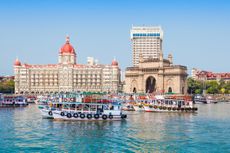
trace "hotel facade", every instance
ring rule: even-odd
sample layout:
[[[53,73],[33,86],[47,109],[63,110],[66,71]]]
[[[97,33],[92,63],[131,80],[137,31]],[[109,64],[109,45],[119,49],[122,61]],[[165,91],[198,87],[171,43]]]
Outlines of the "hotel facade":
[[[143,26],[145,27],[132,27],[131,32],[131,38],[133,53],[133,67],[127,67],[125,73],[125,80],[124,91],[127,93],[168,93],[166,92],[173,93],[177,93],[182,94],[186,93],[187,89],[187,85],[186,81],[187,77],[187,67],[180,65],[173,65],[173,57],[170,53],[167,59],[164,59],[163,54],[162,48],[163,36],[163,30],[159,27],[149,27]]]
[[[155,59],[159,59],[160,54],[162,50],[163,31],[161,28],[162,27],[132,27],[131,31],[130,32],[131,36],[130,34],[132,44],[133,54],[133,65],[138,67],[140,55],[142,55],[142,58],[145,59],[153,58]]]
[[[80,91],[101,92],[117,92],[121,89],[119,89],[121,81],[120,78],[120,69],[116,60],[112,60],[111,64],[105,65],[99,64],[92,58],[88,58],[87,64],[78,64],[75,50],[70,43],[68,36],[66,42],[61,48],[59,52],[58,59],[58,64],[37,65],[27,64],[22,64],[17,58],[14,64],[15,84],[15,94],[45,94],[64,92],[76,92]]]

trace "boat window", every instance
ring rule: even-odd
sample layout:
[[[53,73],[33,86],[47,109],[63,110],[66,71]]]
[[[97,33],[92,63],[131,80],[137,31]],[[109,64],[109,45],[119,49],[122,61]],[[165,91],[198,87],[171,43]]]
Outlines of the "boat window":
[[[165,99],[165,103],[167,106],[169,101],[167,99],[166,101]]]
[[[107,105],[105,105],[103,106],[104,110],[108,110],[109,109]]]
[[[83,110],[84,111],[88,111],[89,109],[89,105],[84,105]]]
[[[114,105],[110,106],[110,110],[114,110],[114,106],[112,106]]]
[[[176,103],[177,102],[173,101],[173,105],[176,105]]]

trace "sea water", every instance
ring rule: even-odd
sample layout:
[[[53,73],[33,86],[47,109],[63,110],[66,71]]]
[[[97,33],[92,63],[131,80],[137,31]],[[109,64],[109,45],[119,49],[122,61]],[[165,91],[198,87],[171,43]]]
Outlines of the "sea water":
[[[217,104],[203,104],[197,105],[198,109],[198,113],[156,113],[134,112],[127,112],[128,116],[127,120],[123,121],[54,121],[50,119],[42,119],[41,115],[36,104],[32,104],[27,107],[15,108],[0,108],[0,152],[85,152],[158,152],[192,152],[196,153],[203,152],[207,153],[214,152],[230,152],[230,103],[219,103]]]

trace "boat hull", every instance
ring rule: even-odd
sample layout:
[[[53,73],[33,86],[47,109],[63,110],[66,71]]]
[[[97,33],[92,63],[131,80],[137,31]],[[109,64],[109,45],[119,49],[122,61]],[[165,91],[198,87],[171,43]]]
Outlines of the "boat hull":
[[[43,108],[42,106],[39,106],[39,109],[41,113],[43,119],[44,118],[49,119],[53,119],[53,112],[51,110]]]
[[[63,116],[59,113],[61,112],[55,112],[54,110],[53,115],[53,119],[56,120],[63,120],[78,121],[120,121],[125,119],[126,118],[126,114],[125,116],[118,115],[114,115],[111,117],[110,118],[108,114],[106,118],[106,119],[101,116],[103,115],[99,115],[99,118],[95,118],[92,114],[92,118],[88,118],[86,113],[84,116],[85,117],[81,117],[79,113],[78,116],[79,117],[74,117],[71,113],[71,117],[66,116],[68,115],[63,115]]]
[[[195,108],[170,108],[170,109],[166,107],[165,108],[161,107],[163,108],[157,108],[146,106],[144,106],[145,112],[167,112],[174,113],[172,112],[181,113],[192,113],[197,111],[197,108],[193,107]]]
[[[13,107],[24,107],[28,106],[28,103],[18,104],[11,104],[7,103],[9,104],[3,103],[1,103],[0,106],[0,108],[4,108]]]
[[[134,110],[137,111],[145,111],[144,107],[137,106],[133,106]]]

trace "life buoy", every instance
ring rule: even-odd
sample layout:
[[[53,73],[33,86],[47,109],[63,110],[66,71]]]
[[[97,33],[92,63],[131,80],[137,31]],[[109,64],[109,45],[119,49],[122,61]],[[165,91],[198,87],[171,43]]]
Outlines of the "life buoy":
[[[154,105],[154,109],[157,109],[157,107],[158,106]]]
[[[51,117],[53,115],[52,111],[49,111],[48,113]]]
[[[78,113],[75,113],[73,114],[74,118],[78,118]]]
[[[164,105],[163,110],[166,110],[166,107]]]
[[[113,115],[109,115],[109,119],[113,119]]]
[[[66,98],[63,100],[66,102],[69,100]]]
[[[66,114],[63,112],[61,112],[60,115],[63,116]]]
[[[121,117],[123,119],[127,118],[127,115],[126,114],[122,114]]]
[[[159,106],[160,111],[162,108],[162,106]]]
[[[107,119],[107,115],[103,114],[102,117],[102,119],[106,120]]]
[[[92,114],[87,114],[87,118],[90,119],[92,118]]]
[[[83,118],[81,119],[85,118],[85,114],[80,114],[80,118]]]
[[[94,118],[97,119],[99,118],[99,114],[94,114]]]
[[[70,118],[72,117],[71,113],[67,113],[67,117]]]
[[[174,112],[176,109],[176,107],[173,107]]]
[[[188,111],[191,111],[191,108],[189,106]]]

